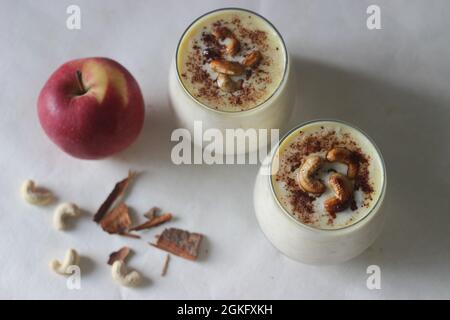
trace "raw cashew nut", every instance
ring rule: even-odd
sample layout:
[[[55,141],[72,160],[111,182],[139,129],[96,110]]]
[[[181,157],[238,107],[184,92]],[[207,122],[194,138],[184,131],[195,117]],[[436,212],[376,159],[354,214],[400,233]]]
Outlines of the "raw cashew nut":
[[[69,271],[68,273],[68,268],[72,266],[77,266],[79,267],[80,262],[80,258],[77,252],[73,249],[69,249],[66,253],[64,260],[61,262],[58,260],[52,260],[49,265],[52,270],[57,273],[61,275],[70,275]]]
[[[67,225],[66,222],[66,218],[69,217],[76,217],[80,215],[81,214],[81,210],[75,204],[71,203],[62,203],[56,207],[53,217],[53,224],[56,229],[61,230],[66,229]]]
[[[52,193],[48,190],[41,187],[36,186],[35,182],[32,180],[27,180],[23,182],[21,189],[21,194],[24,200],[31,204],[36,205],[46,205],[53,201],[54,197]]]
[[[140,282],[141,278],[140,274],[136,271],[132,271],[127,273],[126,267],[124,262],[120,260],[118,260],[113,263],[111,271],[112,275],[112,278],[117,282],[123,286],[129,286],[127,287],[136,286]]]
[[[347,176],[340,173],[333,173],[329,178],[329,184],[336,195],[326,200],[324,204],[326,211],[330,213],[333,217],[337,211],[338,212],[345,210],[349,205],[353,195],[353,185]]]
[[[317,171],[322,165],[324,161],[322,157],[318,156],[309,156],[303,163],[299,169],[297,173],[296,178],[297,183],[300,187],[304,191],[316,194],[322,194],[325,190],[325,185],[319,180],[314,179],[314,175]]]
[[[358,173],[358,171],[359,167],[358,162],[353,153],[349,150],[345,148],[341,147],[337,147],[332,149],[327,153],[327,160],[331,162],[340,162],[346,164],[348,168],[347,169],[347,175],[350,179],[354,179]]]

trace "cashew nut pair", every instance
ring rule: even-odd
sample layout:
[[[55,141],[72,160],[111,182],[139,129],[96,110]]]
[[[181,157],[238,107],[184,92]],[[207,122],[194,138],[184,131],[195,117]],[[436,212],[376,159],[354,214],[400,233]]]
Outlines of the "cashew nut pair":
[[[21,190],[21,194],[24,200],[31,204],[36,205],[45,205],[53,202],[55,198],[51,191],[41,187],[38,187],[33,180],[26,180],[22,185]],[[69,217],[76,217],[81,214],[81,210],[75,204],[66,202],[67,203],[62,203],[56,207],[53,217],[53,224],[56,229],[61,230],[66,229],[67,225],[66,220]]]
[[[329,212],[333,214],[336,212],[341,211],[347,206],[353,191],[353,185],[350,179],[354,179],[358,172],[358,163],[355,159],[351,151],[345,148],[337,147],[329,151],[326,156],[327,160],[331,162],[340,162],[347,165],[347,176],[337,173],[333,173],[329,179],[329,184],[336,195],[325,201],[325,209]],[[306,159],[298,170],[296,178],[297,182],[301,189],[307,192],[315,194],[322,194],[326,188],[323,182],[314,178],[314,175],[324,163],[324,159],[316,154],[307,158]]]
[[[66,253],[64,258],[62,262],[56,259],[52,260],[49,264],[49,266],[56,274],[67,276],[72,274],[74,266],[79,267],[80,265],[80,257],[75,249],[69,249]],[[141,279],[140,274],[136,271],[132,271],[127,273],[124,261],[119,260],[114,262],[111,270],[112,278],[120,284],[124,286],[134,286],[138,285]]]

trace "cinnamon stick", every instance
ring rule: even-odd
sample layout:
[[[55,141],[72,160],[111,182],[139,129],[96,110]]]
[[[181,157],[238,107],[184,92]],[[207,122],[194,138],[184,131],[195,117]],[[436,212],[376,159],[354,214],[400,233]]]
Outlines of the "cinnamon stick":
[[[131,171],[128,173],[128,177],[118,182],[113,189],[106,199],[99,208],[94,216],[93,220],[98,223],[99,223],[108,212],[115,201],[125,193],[129,186],[129,185],[136,175],[136,172]]]
[[[130,228],[129,231],[138,231],[151,228],[159,225],[169,221],[173,218],[171,213],[166,213],[159,216],[157,216],[140,225]]]

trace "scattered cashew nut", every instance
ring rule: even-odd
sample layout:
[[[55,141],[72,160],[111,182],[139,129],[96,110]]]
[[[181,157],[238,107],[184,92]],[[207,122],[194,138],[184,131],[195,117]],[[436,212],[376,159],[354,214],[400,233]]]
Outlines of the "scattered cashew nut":
[[[326,211],[330,213],[333,217],[337,211],[338,212],[345,210],[349,205],[352,198],[353,192],[353,185],[347,176],[340,173],[333,173],[329,178],[329,184],[336,195],[326,200],[324,204]]]
[[[61,262],[58,260],[52,260],[49,265],[52,270],[57,273],[61,275],[70,275],[69,268],[69,267],[73,266],[77,266],[79,267],[80,262],[80,258],[77,252],[73,249],[69,249],[66,253],[64,260]]]
[[[124,262],[119,260],[118,260],[113,263],[111,270],[112,276],[114,280],[123,286],[127,286],[129,287],[138,285],[141,280],[141,278],[140,274],[136,271],[135,270],[127,273],[126,267]]]
[[[36,205],[46,205],[50,203],[54,200],[54,196],[50,191],[41,187],[36,186],[35,182],[32,180],[27,180],[23,182],[21,189],[21,194],[24,200],[31,204]]]
[[[75,204],[71,203],[62,203],[56,207],[53,217],[53,224],[56,229],[61,230],[66,229],[67,225],[66,222],[66,218],[69,217],[76,217],[80,215],[81,214],[81,210]]]
[[[217,78],[217,84],[220,89],[226,92],[232,93],[233,92],[240,90],[242,87],[243,81],[242,79],[237,81],[232,80],[230,76],[223,74],[219,74]]]
[[[347,169],[347,175],[350,179],[354,179],[358,173],[359,167],[359,165],[357,159],[355,159],[353,152],[345,148],[341,147],[337,147],[332,149],[327,153],[327,160],[331,162],[340,162],[346,164],[348,168]]]
[[[322,194],[325,190],[325,185],[319,180],[314,179],[313,176],[322,165],[324,161],[322,157],[314,155],[307,157],[299,169],[296,175],[296,179],[297,183],[301,189],[307,192],[318,194]]]

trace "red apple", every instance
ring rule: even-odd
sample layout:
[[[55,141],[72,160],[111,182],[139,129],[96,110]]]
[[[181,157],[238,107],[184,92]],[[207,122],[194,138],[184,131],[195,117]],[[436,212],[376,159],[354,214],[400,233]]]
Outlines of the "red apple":
[[[38,115],[42,127],[51,140],[63,150],[74,157],[85,159],[98,159],[112,155],[126,148],[136,139],[142,128],[144,120],[144,101],[138,84],[130,72],[117,62],[111,59],[98,57],[73,60],[64,64],[53,73],[42,89],[38,101]]]

